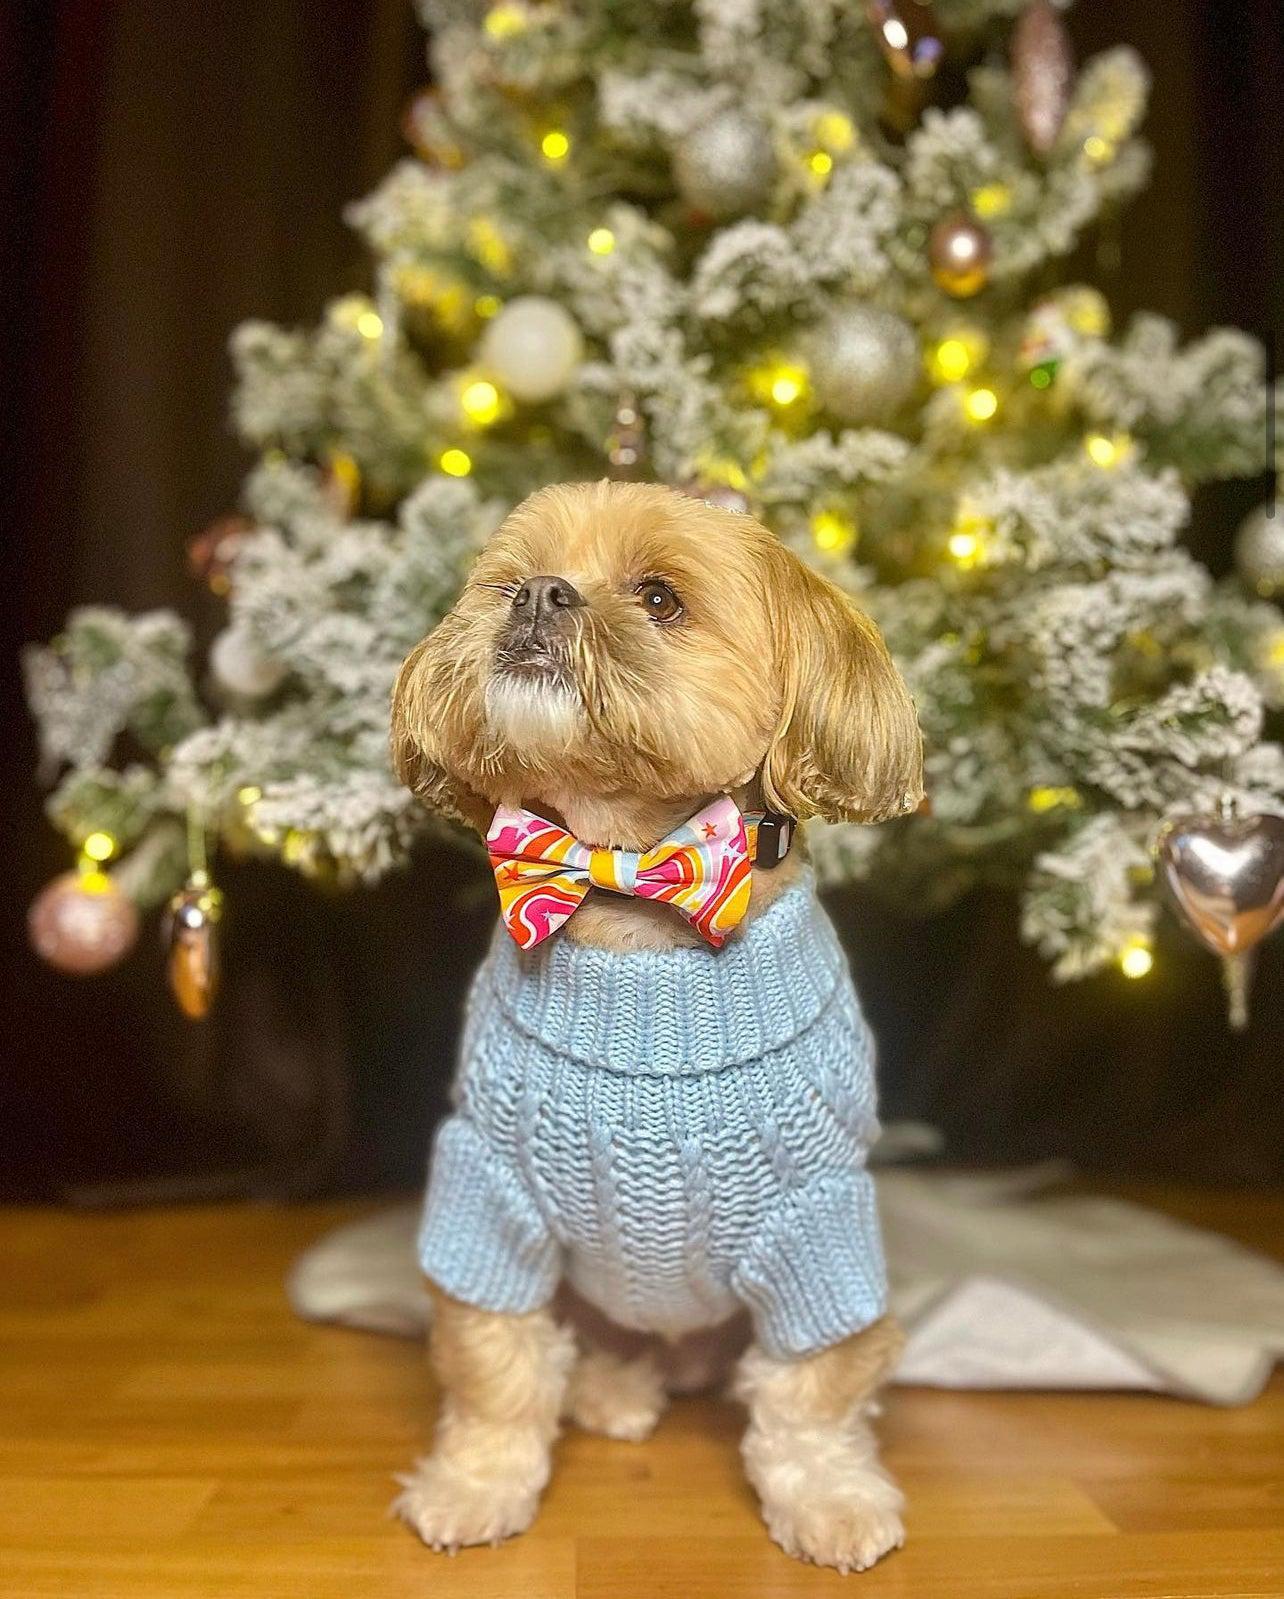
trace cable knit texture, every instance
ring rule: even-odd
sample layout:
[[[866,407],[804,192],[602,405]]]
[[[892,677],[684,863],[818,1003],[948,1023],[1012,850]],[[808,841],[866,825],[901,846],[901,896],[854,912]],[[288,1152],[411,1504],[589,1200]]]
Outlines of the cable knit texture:
[[[749,1308],[760,1344],[774,1356],[796,1356],[829,1346],[881,1316],[887,1289],[873,1189],[864,1158],[877,1130],[871,1044],[837,938],[807,875],[723,947],[623,954],[585,948],[565,934],[523,954],[501,927],[471,989],[453,1112],[436,1136],[420,1242],[423,1270],[448,1293],[482,1308],[522,1313],[547,1303],[564,1273],[580,1293],[622,1325],[674,1336]]]

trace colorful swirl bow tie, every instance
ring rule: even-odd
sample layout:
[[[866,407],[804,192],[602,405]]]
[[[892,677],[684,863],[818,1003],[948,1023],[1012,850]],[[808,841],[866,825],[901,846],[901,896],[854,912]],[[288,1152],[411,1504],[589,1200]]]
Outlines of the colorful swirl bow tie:
[[[564,924],[593,887],[672,904],[708,943],[718,948],[743,917],[749,902],[755,845],[764,822],[757,816],[744,817],[733,800],[722,795],[654,847],[643,852],[586,847],[563,828],[527,810],[500,807],[487,834],[487,848],[496,877],[502,918],[511,936],[523,950],[534,947]],[[787,849],[787,833],[776,841]]]

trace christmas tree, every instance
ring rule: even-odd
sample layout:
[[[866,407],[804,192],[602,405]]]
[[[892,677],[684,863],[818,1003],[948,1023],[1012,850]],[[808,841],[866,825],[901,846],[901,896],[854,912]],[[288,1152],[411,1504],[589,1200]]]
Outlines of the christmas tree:
[[[1049,0],[749,0],[421,0],[435,80],[407,109],[408,157],[350,215],[374,255],[372,289],[334,302],[315,331],[248,323],[234,334],[236,426],[258,458],[245,484],[244,513],[214,526],[191,550],[203,578],[228,598],[229,622],[202,668],[179,617],[84,608],[27,665],[52,791],[49,810],[81,864],[47,891],[32,920],[38,946],[67,967],[101,967],[129,944],[139,907],[176,895],[171,975],[188,1011],[204,1008],[217,899],[205,858],[217,849],[275,854],[305,872],[368,882],[402,861],[428,819],[392,776],[387,753],[388,694],[400,660],[451,604],[474,552],[511,506],[542,483],[613,475],[655,478],[754,513],[874,613],[915,693],[925,734],[930,810],[881,828],[815,828],[810,847],[824,878],[870,876],[922,907],[989,880],[1019,889],[1023,929],[1065,978],[1117,961],[1130,976],[1147,971],[1159,904],[1150,846],[1164,818],[1231,802],[1244,814],[1284,809],[1284,757],[1262,730],[1284,695],[1284,622],[1269,598],[1284,582],[1284,530],[1264,512],[1244,530],[1241,581],[1218,585],[1180,546],[1195,486],[1263,470],[1268,398],[1263,351],[1239,331],[1219,330],[1187,347],[1153,315],[1113,331],[1108,303],[1092,286],[1061,282],[1064,261],[1146,181],[1144,66],[1125,48],[1077,66]]]

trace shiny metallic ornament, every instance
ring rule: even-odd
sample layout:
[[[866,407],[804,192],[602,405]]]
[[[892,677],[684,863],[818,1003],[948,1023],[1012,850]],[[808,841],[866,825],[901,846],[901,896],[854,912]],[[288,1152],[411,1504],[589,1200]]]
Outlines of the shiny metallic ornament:
[[[956,298],[969,298],[980,292],[988,284],[993,256],[993,247],[989,231],[965,212],[956,212],[942,219],[932,228],[928,243],[929,262],[934,280],[943,291]]]
[[[217,927],[222,913],[222,895],[204,872],[194,872],[185,887],[170,899],[163,930],[169,984],[181,1010],[189,1019],[201,1019],[208,1013],[218,987],[220,968]]]
[[[122,959],[136,943],[140,919],[134,903],[107,874],[97,870],[68,871],[53,879],[33,900],[28,915],[29,940],[36,953],[51,966],[72,975],[91,975],[106,970]]]
[[[749,496],[728,484],[695,479],[685,480],[679,487],[682,493],[716,508],[740,514],[747,514],[751,508]]]
[[[725,220],[754,210],[769,197],[777,174],[777,160],[770,129],[760,117],[736,108],[728,108],[713,115],[686,134],[673,155],[673,173],[679,191],[688,204],[716,220]]]
[[[1277,499],[1272,503],[1259,507],[1247,517],[1237,532],[1234,542],[1234,558],[1241,577],[1260,596],[1269,598],[1284,594],[1284,500]]]
[[[926,0],[866,0],[866,13],[883,54],[893,72],[901,79],[927,79],[934,75],[945,53],[941,32],[931,4]]]
[[[1012,35],[1011,62],[1018,119],[1030,149],[1039,156],[1048,155],[1059,137],[1067,113],[1074,76],[1074,57],[1068,34],[1051,0],[1033,0],[1019,19]]]
[[[1223,958],[1232,1026],[1238,1030],[1247,1025],[1250,952],[1284,920],[1284,817],[1275,815],[1240,816],[1231,802],[1223,802],[1219,816],[1183,815],[1166,820],[1157,836],[1155,849],[1162,882],[1170,900],[1183,922],[1208,949]]]
[[[823,408],[842,421],[859,424],[884,420],[906,400],[915,387],[921,362],[918,338],[903,318],[874,305],[850,305],[836,310],[812,335],[808,356],[812,387]]]
[[[608,475],[614,480],[623,481],[635,480],[642,476],[647,443],[646,426],[635,396],[629,391],[624,391],[618,401],[611,430],[606,442],[606,452],[610,470]]]

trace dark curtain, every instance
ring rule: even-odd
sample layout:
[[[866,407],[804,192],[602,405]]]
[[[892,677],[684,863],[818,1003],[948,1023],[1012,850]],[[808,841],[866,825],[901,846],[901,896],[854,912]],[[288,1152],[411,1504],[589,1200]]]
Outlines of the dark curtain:
[[[328,297],[362,281],[362,254],[340,220],[344,203],[368,190],[399,154],[398,113],[427,72],[409,0],[224,0],[216,7],[177,0],[13,0],[0,14],[0,170],[9,448],[2,455],[11,644],[52,635],[69,605],[97,599],[135,608],[175,604],[209,637],[219,614],[185,570],[186,540],[235,502],[245,460],[227,425],[227,332],[246,315],[310,322]],[[442,1102],[464,980],[484,941],[492,911],[481,874],[453,860],[465,884],[458,920],[447,929],[424,920],[423,866],[373,893],[325,900],[279,869],[221,870],[229,898],[228,981],[215,1019],[195,1028],[174,1017],[149,935],[120,970],[90,984],[56,976],[27,953],[21,920],[33,892],[68,861],[40,816],[32,742],[6,650],[5,986],[10,998],[9,1060],[0,1078],[1,1188],[39,1195],[128,1179],[227,1173],[226,1186],[281,1192],[409,1180],[420,1167],[428,1122]],[[1282,941],[1263,951],[1251,1032],[1228,1035],[1213,962],[1169,939],[1152,978],[1133,985],[1113,976],[1057,990],[1015,936],[1011,902],[976,894],[933,923],[852,893],[836,903],[882,1043],[886,1109],[939,1122],[958,1156],[999,1160],[1065,1153],[1091,1166],[1264,1182],[1284,1175],[1277,1046],[1284,1017]],[[1119,269],[1105,282],[1118,313],[1147,306],[1173,316],[1187,332],[1230,321],[1265,336],[1280,323],[1283,14],[1274,0],[1173,0],[1165,6],[1080,0],[1071,24],[1082,53],[1125,39],[1151,62],[1156,181],[1122,223]],[[1233,527],[1269,490],[1268,480],[1205,491],[1191,536],[1199,555],[1225,571]]]

